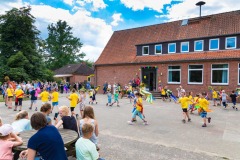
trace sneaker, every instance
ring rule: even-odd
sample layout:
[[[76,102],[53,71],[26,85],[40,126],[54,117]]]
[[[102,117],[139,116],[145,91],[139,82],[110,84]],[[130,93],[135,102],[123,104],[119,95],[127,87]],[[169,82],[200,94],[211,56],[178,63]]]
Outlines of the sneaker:
[[[144,125],[148,125],[148,122],[146,121],[142,124]]]
[[[207,125],[205,124],[203,124],[202,127],[207,127]]]
[[[35,111],[37,111],[37,107],[36,106]]]
[[[186,120],[184,119],[181,121],[184,123],[186,123]]]
[[[20,109],[19,112],[21,111]]]
[[[208,123],[212,122],[211,121],[211,117],[206,118],[208,119]]]
[[[135,119],[131,122],[137,122],[137,120]]]
[[[232,106],[233,109],[235,109],[235,106]]]
[[[32,110],[32,107],[29,107],[29,110]]]
[[[236,111],[238,111],[238,108],[236,108]]]
[[[17,109],[14,109],[14,111],[17,111]]]
[[[126,122],[130,125],[133,125],[133,122],[131,121]]]
[[[191,119],[189,117],[188,122],[191,122]]]
[[[108,103],[106,103],[106,106],[108,106]]]

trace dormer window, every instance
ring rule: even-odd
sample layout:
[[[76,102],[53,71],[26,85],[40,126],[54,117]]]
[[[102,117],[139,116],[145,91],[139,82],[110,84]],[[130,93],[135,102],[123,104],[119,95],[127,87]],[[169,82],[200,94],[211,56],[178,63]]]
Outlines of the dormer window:
[[[143,46],[142,51],[142,55],[149,55],[149,46]]]
[[[176,43],[169,43],[168,46],[168,53],[176,53]]]
[[[227,37],[226,40],[225,48],[228,49],[235,49],[236,47],[236,37]]]
[[[155,54],[162,54],[162,45],[160,44],[156,45],[155,46]]]
[[[210,39],[209,42],[209,50],[218,50],[219,48],[219,39],[218,38],[216,39]]]
[[[203,51],[203,40],[197,40],[199,41],[195,41],[194,44],[194,51]]]
[[[181,42],[181,52],[189,52],[189,42]]]

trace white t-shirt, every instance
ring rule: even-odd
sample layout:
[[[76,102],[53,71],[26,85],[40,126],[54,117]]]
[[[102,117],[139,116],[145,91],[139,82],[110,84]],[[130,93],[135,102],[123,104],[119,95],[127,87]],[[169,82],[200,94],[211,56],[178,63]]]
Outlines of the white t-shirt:
[[[19,119],[21,120],[14,121],[11,126],[13,127],[13,129],[14,133],[18,133],[26,130],[31,130],[32,128],[30,124],[30,120],[26,119]]]
[[[86,139],[82,137],[78,139],[75,145],[76,150],[76,154],[77,160],[97,160],[99,158],[99,154],[96,149],[96,145],[88,139]]]

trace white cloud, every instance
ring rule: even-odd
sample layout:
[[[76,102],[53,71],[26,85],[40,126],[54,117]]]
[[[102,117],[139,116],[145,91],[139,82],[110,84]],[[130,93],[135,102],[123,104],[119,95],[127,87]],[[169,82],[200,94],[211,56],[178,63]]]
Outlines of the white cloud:
[[[170,4],[172,0],[121,0],[121,4],[122,3],[128,8],[130,8],[135,11],[140,10],[144,10],[144,8],[148,8],[152,10],[154,10],[158,12],[162,12],[163,6],[165,4]]]
[[[76,4],[77,4],[83,7],[84,6],[88,4],[92,4],[93,5],[92,10],[95,11],[99,11],[97,10],[106,8],[107,5],[105,4],[103,0],[76,0]]]
[[[112,19],[113,17],[113,21],[111,23],[112,26],[118,26],[119,22],[123,22],[123,18],[122,20],[121,15],[123,14],[119,13],[115,13],[114,15],[113,13]]]
[[[72,6],[73,4],[73,0],[63,0],[64,3],[69,5]]]
[[[168,11],[169,14],[165,16],[170,20],[170,21],[182,19],[195,17],[199,16],[199,7],[195,5],[199,0],[184,0],[183,3],[176,4],[169,8]],[[240,3],[236,3],[236,0],[220,0],[222,1],[216,0],[203,0],[207,3],[206,4],[202,6],[202,16],[207,15],[225,12],[234,10],[238,10],[240,7]]]

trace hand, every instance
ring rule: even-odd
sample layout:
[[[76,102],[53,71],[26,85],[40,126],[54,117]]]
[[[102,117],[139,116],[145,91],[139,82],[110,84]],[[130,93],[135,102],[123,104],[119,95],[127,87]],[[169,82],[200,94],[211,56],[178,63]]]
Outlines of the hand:
[[[19,156],[21,158],[27,158],[28,152],[28,150],[25,150],[21,152]]]

